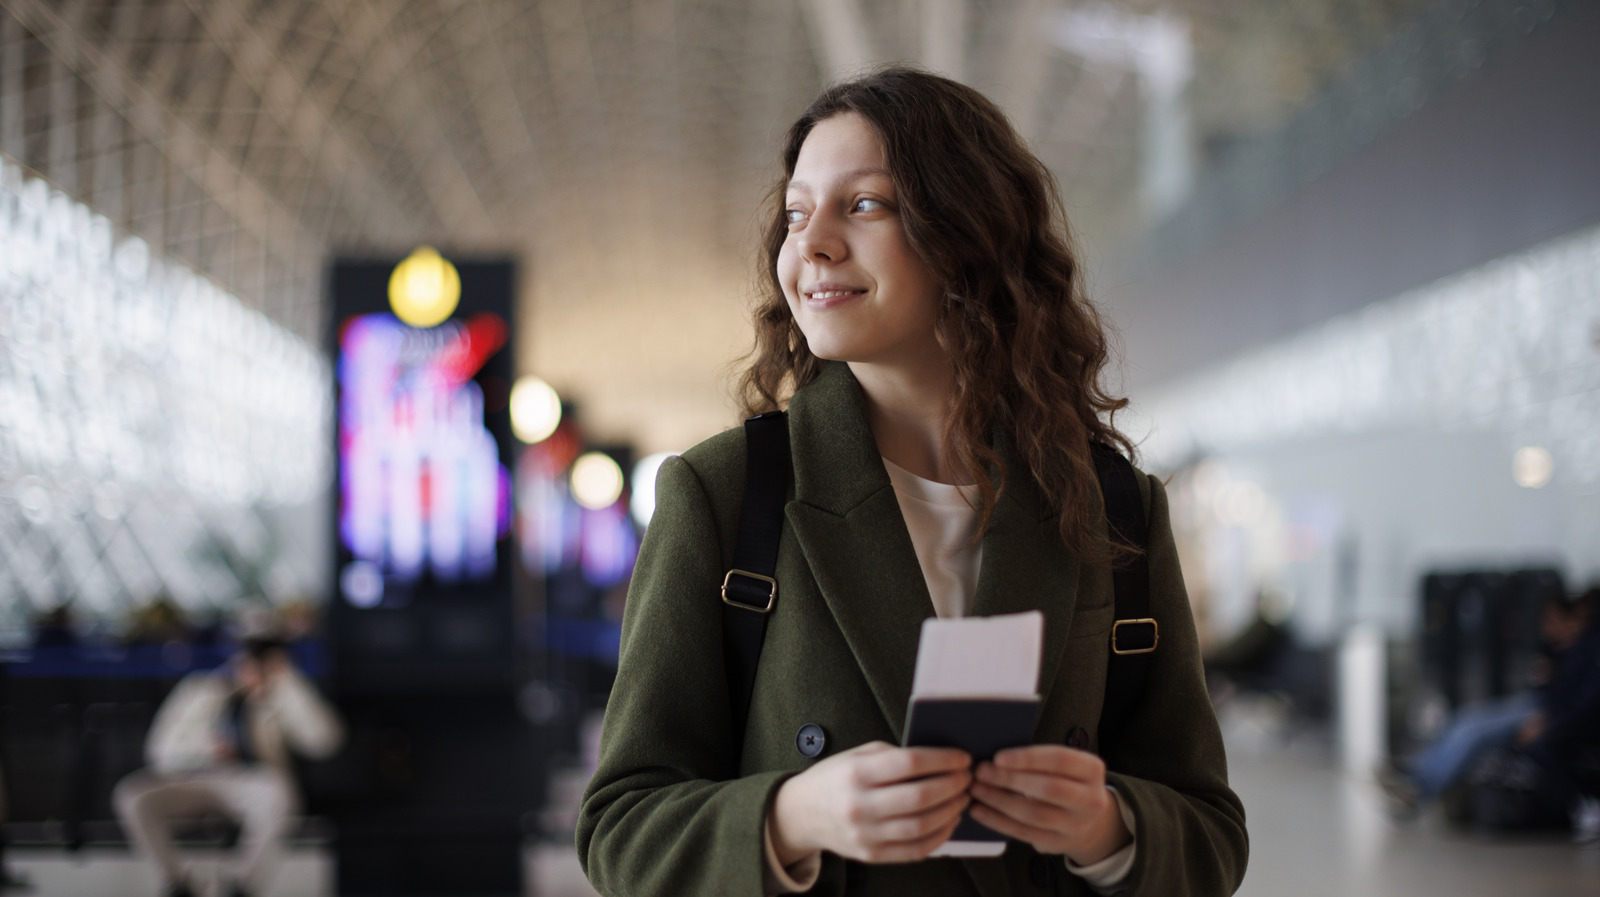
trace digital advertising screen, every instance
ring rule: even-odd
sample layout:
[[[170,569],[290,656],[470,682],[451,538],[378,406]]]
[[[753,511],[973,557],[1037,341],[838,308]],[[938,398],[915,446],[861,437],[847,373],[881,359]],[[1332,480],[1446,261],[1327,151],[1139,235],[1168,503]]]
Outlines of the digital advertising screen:
[[[338,260],[331,270],[337,423],[336,561],[333,622],[336,668],[341,688],[365,692],[478,689],[510,683],[512,661],[513,516],[512,475],[515,459],[508,404],[515,369],[512,347],[515,270],[514,263],[451,260],[424,246],[403,260]]]

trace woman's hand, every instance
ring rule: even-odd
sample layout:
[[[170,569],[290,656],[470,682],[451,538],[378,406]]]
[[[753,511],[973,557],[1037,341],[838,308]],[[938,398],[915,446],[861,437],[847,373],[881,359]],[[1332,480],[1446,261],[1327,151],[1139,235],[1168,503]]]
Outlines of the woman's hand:
[[[996,831],[1031,845],[1042,854],[1063,854],[1081,867],[1106,858],[1133,840],[1123,822],[1117,800],[1106,787],[1104,762],[1096,755],[1060,745],[1037,745],[998,752],[993,762],[980,763],[971,792],[975,802],[971,814],[976,821]]]
[[[819,762],[783,783],[776,794],[768,826],[779,861],[786,866],[822,849],[850,859],[874,863],[907,862],[922,859],[950,837],[971,799],[966,792],[972,783],[969,754],[955,749],[901,748],[880,741],[864,744]]]

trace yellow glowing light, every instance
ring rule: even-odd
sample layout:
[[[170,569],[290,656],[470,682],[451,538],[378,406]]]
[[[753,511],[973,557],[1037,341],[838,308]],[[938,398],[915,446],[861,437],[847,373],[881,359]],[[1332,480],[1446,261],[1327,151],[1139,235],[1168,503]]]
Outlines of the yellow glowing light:
[[[1535,489],[1541,488],[1550,482],[1553,474],[1553,459],[1549,451],[1541,447],[1530,446],[1517,449],[1513,459],[1513,479],[1521,487]]]
[[[405,323],[417,328],[430,328],[446,320],[455,310],[459,300],[461,290],[459,274],[454,266],[431,247],[421,245],[394,269],[389,282],[389,296],[392,309],[398,318]]]
[[[559,395],[548,383],[534,376],[525,376],[518,379],[512,389],[509,402],[512,428],[518,439],[530,445],[542,442],[555,432],[561,420],[561,407]]]
[[[600,452],[590,452],[581,456],[574,462],[570,479],[573,496],[580,505],[591,510],[599,510],[609,507],[617,501],[623,489],[624,479],[620,466],[609,456]]]

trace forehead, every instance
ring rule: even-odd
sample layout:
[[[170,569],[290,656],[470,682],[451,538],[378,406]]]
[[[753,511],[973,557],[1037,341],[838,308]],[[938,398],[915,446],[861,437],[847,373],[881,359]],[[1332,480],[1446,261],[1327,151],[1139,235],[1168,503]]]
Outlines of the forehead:
[[[887,165],[881,141],[866,120],[856,113],[843,113],[818,122],[802,144],[789,185],[792,190],[822,190],[846,182],[870,178],[888,179]]]

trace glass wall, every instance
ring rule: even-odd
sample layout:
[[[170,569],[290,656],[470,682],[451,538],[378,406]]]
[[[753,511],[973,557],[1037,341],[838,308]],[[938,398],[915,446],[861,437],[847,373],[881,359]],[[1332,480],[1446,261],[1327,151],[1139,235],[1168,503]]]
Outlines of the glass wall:
[[[313,503],[329,478],[330,371],[320,352],[187,266],[153,251],[143,239],[122,234],[106,219],[8,161],[0,161],[0,644],[26,644],[29,620],[66,608],[80,634],[127,629],[136,613],[159,603],[199,619],[245,601],[277,602],[318,598],[323,588]]]

